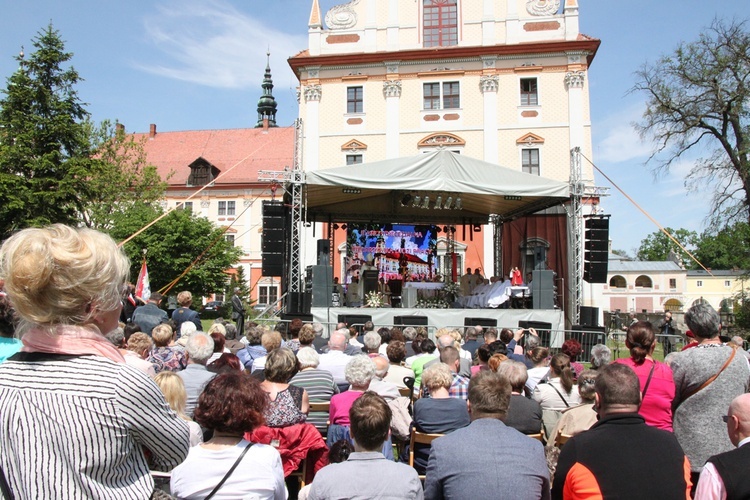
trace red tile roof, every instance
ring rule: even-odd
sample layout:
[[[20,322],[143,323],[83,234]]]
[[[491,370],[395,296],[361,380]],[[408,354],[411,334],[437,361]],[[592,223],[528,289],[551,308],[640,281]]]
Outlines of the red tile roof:
[[[294,144],[294,127],[278,127],[265,130],[259,128],[241,129],[158,132],[151,139],[148,133],[139,133],[133,134],[137,141],[145,138],[144,148],[149,163],[157,166],[160,177],[165,178],[173,171],[172,175],[168,180],[169,185],[173,187],[186,185],[190,173],[189,164],[201,157],[219,169],[221,173],[214,185],[258,182],[258,170],[283,170],[285,166],[292,168]],[[238,165],[229,171],[236,164]]]

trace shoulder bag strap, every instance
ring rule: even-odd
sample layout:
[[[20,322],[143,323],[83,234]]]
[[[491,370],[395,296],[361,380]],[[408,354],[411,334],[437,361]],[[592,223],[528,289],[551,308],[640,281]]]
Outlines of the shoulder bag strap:
[[[567,408],[571,407],[570,406],[566,399],[564,398],[562,394],[551,382],[552,381],[547,381],[547,385],[548,385],[555,390],[555,391],[560,397],[562,401],[563,401]]]
[[[737,347],[732,347],[732,352],[726,361],[717,373],[712,376],[697,388],[690,391],[682,398],[683,402],[690,397],[704,389],[717,379],[720,374],[726,369],[733,359],[737,351]]]
[[[238,458],[229,470],[222,479],[212,491],[205,498],[205,500],[210,500],[223,485],[237,467],[253,444],[254,443],[248,443]]]
[[[649,374],[643,390],[642,393],[641,401],[643,401],[644,400],[654,372],[656,364],[656,361],[654,360]]]

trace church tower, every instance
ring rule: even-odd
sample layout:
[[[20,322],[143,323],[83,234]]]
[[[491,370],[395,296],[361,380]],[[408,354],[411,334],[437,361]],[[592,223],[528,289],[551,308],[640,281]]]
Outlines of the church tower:
[[[277,127],[276,120],[276,116],[277,104],[272,93],[273,85],[270,67],[270,52],[267,52],[267,64],[262,85],[263,90],[263,94],[259,100],[257,109],[258,115],[258,121],[255,128]]]

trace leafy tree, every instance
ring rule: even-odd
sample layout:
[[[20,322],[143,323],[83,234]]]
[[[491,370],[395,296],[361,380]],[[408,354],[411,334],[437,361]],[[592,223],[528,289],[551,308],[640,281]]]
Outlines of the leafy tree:
[[[86,179],[80,194],[78,210],[81,218],[87,226],[102,229],[112,228],[116,212],[126,211],[136,203],[155,204],[164,197],[167,185],[166,181],[161,179],[155,166],[148,164],[144,146],[145,139],[138,141],[110,122],[105,120],[97,127],[87,121],[87,133],[90,139],[90,148],[93,154],[89,161],[80,163],[84,167],[75,170],[76,175]]]
[[[681,44],[672,55],[662,57],[655,65],[645,64],[637,74],[640,79],[631,90],[646,93],[647,107],[641,122],[636,125],[643,137],[652,138],[656,144],[656,149],[650,160],[658,160],[656,171],[667,172],[673,164],[691,150],[710,151],[707,156],[698,160],[686,179],[687,187],[694,190],[714,186],[712,220],[717,221],[749,220],[750,214],[750,160],[748,156],[750,129],[748,122],[750,94],[750,33],[747,29],[747,22],[715,20],[694,42]]]
[[[225,240],[222,231],[204,217],[197,217],[189,210],[175,210],[126,244],[124,248],[131,261],[131,277],[137,276],[141,264],[143,248],[147,250],[147,260],[152,291],[157,291],[177,280],[171,290],[187,290],[197,297],[225,290],[229,277],[225,271],[240,259],[241,250]],[[117,241],[124,240],[162,214],[161,210],[145,203],[136,204],[128,211],[115,213],[113,217],[114,223],[109,232]],[[200,254],[204,255],[183,277],[183,273]]]
[[[73,55],[65,51],[58,32],[50,25],[33,40],[35,51],[27,60],[23,54],[16,57],[20,67],[9,79],[4,98],[0,99],[0,200],[0,236],[4,237],[14,230],[33,225],[41,225],[56,222],[75,224],[78,219],[78,195],[83,189],[83,180],[78,174],[91,154],[85,121],[88,115],[74,87],[81,79],[75,69],[63,67]]]
[[[632,259],[632,258],[628,252],[624,250],[618,249],[613,249],[612,252],[614,254],[628,259]]]
[[[642,240],[636,254],[636,259],[644,261],[664,261],[668,259],[672,251],[680,258],[685,266],[690,268],[693,264],[692,260],[683,250],[661,231],[658,231],[651,234]],[[680,244],[692,252],[698,240],[698,236],[695,231],[691,231],[681,228],[676,230],[669,228],[665,228]]]
[[[707,230],[700,236],[695,254],[699,261],[705,266],[712,269],[739,269],[750,270],[750,225],[745,222],[739,222],[733,225],[717,230]]]
[[[0,200],[0,237],[6,237],[14,230],[57,222],[105,229],[113,226],[113,213],[126,210],[136,202],[153,204],[163,197],[167,185],[158,175],[155,167],[147,165],[143,146],[107,121],[97,126],[89,120],[89,116],[74,87],[82,80],[73,67],[66,67],[73,54],[66,52],[58,31],[50,25],[33,40],[35,51],[27,58],[22,54],[17,57],[19,68],[9,79],[0,104]]]

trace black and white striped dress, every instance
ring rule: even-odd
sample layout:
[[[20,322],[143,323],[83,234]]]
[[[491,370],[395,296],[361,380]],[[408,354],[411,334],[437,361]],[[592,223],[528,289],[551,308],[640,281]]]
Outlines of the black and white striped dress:
[[[79,498],[122,499],[149,498],[153,490],[153,484],[142,446],[151,451],[153,467],[161,470],[170,470],[184,460],[189,448],[189,429],[187,423],[172,412],[159,389],[146,375],[127,365],[96,356],[73,356],[36,353],[20,353],[0,365],[0,465],[12,492],[17,499],[58,498]]]

